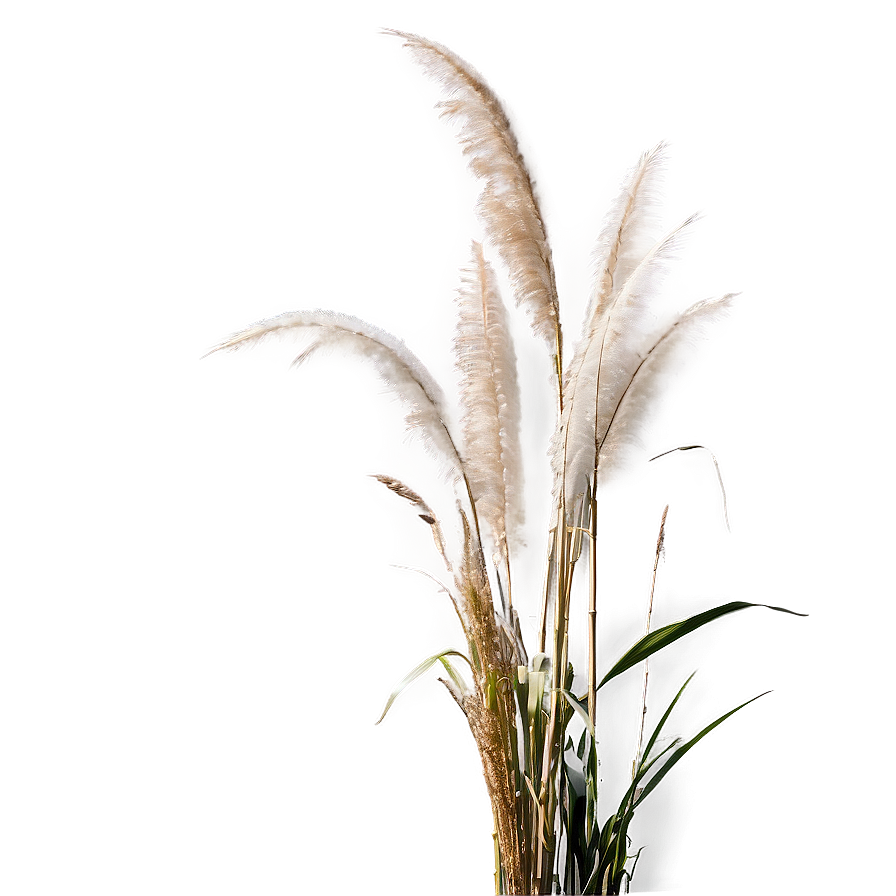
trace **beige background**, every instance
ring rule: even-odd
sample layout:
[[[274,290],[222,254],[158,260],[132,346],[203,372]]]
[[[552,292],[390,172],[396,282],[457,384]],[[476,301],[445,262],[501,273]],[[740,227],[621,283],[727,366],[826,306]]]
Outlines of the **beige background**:
[[[657,591],[657,625],[728,599],[756,600],[810,612],[807,621],[753,609],[694,636],[652,671],[654,709],[699,667],[677,725],[683,735],[768,687],[770,694],[701,743],[643,808],[632,833],[643,851],[638,889],[788,894],[882,887],[889,877],[880,814],[891,806],[887,712],[892,696],[889,633],[893,621],[891,391],[893,193],[890,48],[875,6],[778,3],[505,4],[454,2],[440,12],[397,1],[300,9],[296,3],[8,3],[0,17],[2,294],[4,298],[3,581],[0,609],[0,891],[11,893],[490,893],[491,821],[474,748],[459,713],[432,679],[405,693],[382,727],[372,727],[393,684],[423,657],[460,641],[448,606],[428,581],[389,564],[439,568],[423,525],[365,474],[391,472],[423,492],[438,482],[419,446],[403,436],[401,413],[360,362],[330,357],[291,373],[289,345],[198,361],[213,343],[252,321],[295,308],[336,307],[398,333],[449,388],[453,290],[478,226],[471,212],[476,192],[449,129],[431,109],[438,95],[382,25],[416,31],[448,45],[479,68],[506,103],[539,189],[554,249],[566,332],[572,341],[588,294],[590,247],[621,176],[643,150],[668,139],[667,224],[704,212],[670,289],[685,302],[735,289],[744,293],[736,312],[673,378],[625,478],[606,496],[606,618],[600,647],[607,662],[640,632],[659,511],[670,501],[668,554]],[[551,409],[546,359],[520,320],[518,348],[525,398],[531,560],[521,602],[534,606],[540,575]],[[638,676],[606,698],[605,775],[612,795],[635,744]],[[694,452],[645,467],[650,455],[692,441],[711,445],[724,469],[732,526],[726,533],[711,467]]]

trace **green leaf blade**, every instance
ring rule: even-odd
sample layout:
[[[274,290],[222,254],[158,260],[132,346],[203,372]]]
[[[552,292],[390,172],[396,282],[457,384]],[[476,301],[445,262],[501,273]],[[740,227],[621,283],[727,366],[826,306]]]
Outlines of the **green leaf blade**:
[[[437,662],[442,662],[455,684],[462,690],[466,689],[462,681],[445,658],[451,655],[460,657],[470,664],[470,660],[462,653],[453,649],[447,649],[424,660],[408,673],[393,690],[388,699],[381,715],[375,724],[378,725],[382,722],[392,705],[400,694],[412,683],[426,672]]]
[[[637,778],[641,777],[650,754],[659,736],[674,707],[690,682],[696,673],[692,673],[677,693],[671,702],[658,723],[650,737],[642,755],[639,759],[639,773]]]
[[[721,617],[737,611],[752,607],[761,607],[798,616],[805,616],[809,614],[799,613],[785,608],[762,604],[739,601],[733,601],[690,617],[682,621],[668,625],[649,633],[633,645],[607,673],[598,685],[598,689],[621,673],[634,666],[688,634],[705,625]]]
[[[559,691],[566,700],[569,705],[583,721],[592,738],[596,739],[595,729],[588,713],[587,706],[577,698],[568,690],[560,687]]]
[[[637,807],[658,784],[678,761],[686,755],[688,751],[708,733],[736,712],[763,696],[767,695],[771,691],[766,691],[746,701],[723,715],[707,726],[691,739],[677,748],[670,758],[666,761],[661,769],[650,780],[645,786],[637,800],[633,803],[632,810]]]

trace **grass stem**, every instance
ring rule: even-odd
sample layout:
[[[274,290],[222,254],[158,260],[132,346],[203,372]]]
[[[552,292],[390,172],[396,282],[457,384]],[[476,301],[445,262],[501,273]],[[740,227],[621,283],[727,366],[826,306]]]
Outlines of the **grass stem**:
[[[649,597],[645,635],[649,635],[654,601],[654,597],[658,566],[664,547],[665,527],[669,505],[667,504],[663,510],[656,547]],[[647,701],[649,666],[649,659],[644,660],[644,675],[642,697],[642,708],[639,723],[639,732],[637,746],[632,767],[632,778],[635,778],[641,757],[645,719],[647,712]]]

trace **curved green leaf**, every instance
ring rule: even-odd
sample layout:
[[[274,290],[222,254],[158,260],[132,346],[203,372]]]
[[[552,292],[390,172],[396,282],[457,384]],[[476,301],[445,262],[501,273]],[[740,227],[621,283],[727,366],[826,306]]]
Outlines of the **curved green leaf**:
[[[465,682],[451,664],[445,659],[444,654],[439,656],[439,661],[441,662],[449,676],[461,695],[467,694],[469,690]],[[472,666],[464,654],[458,654],[467,661],[468,665]]]
[[[771,691],[766,691],[745,702],[726,713],[707,726],[703,730],[690,740],[678,747],[669,759],[665,762],[663,766],[650,780],[645,786],[637,800],[632,804],[632,811],[638,806],[672,768],[699,740],[733,714]]]
[[[547,673],[542,671],[528,673],[528,701],[527,708],[528,722],[530,726],[535,724],[542,706],[542,702],[546,684]]]
[[[621,800],[616,813],[608,819],[601,832],[597,853],[599,859],[582,890],[583,893],[595,893],[607,874],[616,887],[620,884],[623,876],[633,873],[625,870],[627,859],[627,832],[636,808],[681,758],[703,737],[731,715],[769,692],[765,692],[738,706],[714,721],[685,744],[678,737],[656,756],[650,759],[650,754],[669,715],[693,676],[692,674],[677,693],[654,730],[638,766],[636,774]],[[638,787],[650,771],[669,751],[674,751],[643,788]]]
[[[670,624],[651,632],[634,644],[608,672],[598,685],[598,689],[609,681],[628,669],[638,664],[665,647],[706,624],[730,613],[751,607],[763,607],[777,611],[799,616],[805,616],[809,614],[800,613],[780,607],[740,601],[734,601],[700,613],[680,622]]]
[[[531,663],[533,672],[543,672],[548,673],[550,672],[551,664],[550,657],[544,653],[537,653],[532,659]]]
[[[563,688],[559,688],[559,690],[570,706],[580,717],[584,722],[589,733],[591,734],[592,738],[596,738],[595,731],[588,712],[587,706],[567,690]]]
[[[645,764],[649,756],[651,751],[659,736],[664,725],[681,695],[696,673],[690,675],[673,699],[660,720],[649,739],[647,744],[641,757],[637,757],[639,760],[638,768],[639,772],[638,778],[640,778],[642,770],[645,770]]]
[[[453,649],[448,649],[426,659],[407,674],[395,688],[388,699],[381,715],[375,724],[379,724],[385,717],[394,702],[403,690],[423,674],[437,662],[441,662],[457,687],[464,693],[467,689],[465,684],[445,657],[453,655],[460,657],[470,665],[470,660],[462,653]]]

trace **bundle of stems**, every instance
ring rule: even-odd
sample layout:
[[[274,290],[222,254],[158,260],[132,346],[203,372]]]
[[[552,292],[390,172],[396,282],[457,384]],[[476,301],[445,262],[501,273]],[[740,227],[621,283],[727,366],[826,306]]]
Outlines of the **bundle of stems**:
[[[414,507],[431,534],[451,579],[446,589],[466,639],[466,652],[449,650],[426,659],[407,675],[389,698],[382,716],[407,685],[438,663],[445,669],[444,685],[465,716],[479,752],[494,818],[495,888],[498,893],[621,893],[631,880],[638,854],[630,855],[628,830],[635,810],[685,754],[712,729],[752,700],[737,706],[685,741],[677,737],[661,750],[658,745],[666,723],[688,682],[682,686],[643,745],[643,719],[631,780],[616,811],[602,820],[598,814],[597,702],[602,687],[692,631],[730,613],[759,605],[735,600],[660,629],[648,632],[601,676],[597,658],[597,529],[599,489],[643,415],[665,361],[693,334],[728,308],[733,295],[698,302],[680,313],[664,316],[654,307],[664,274],[694,216],[654,243],[650,238],[665,147],[645,152],[625,178],[600,232],[596,253],[596,274],[580,337],[569,357],[565,358],[553,261],[537,197],[505,111],[481,76],[447,48],[415,35],[392,31],[444,90],[441,113],[456,123],[462,149],[482,187],[477,208],[488,246],[506,268],[516,304],[527,312],[535,335],[547,346],[557,411],[551,450],[553,497],[536,654],[529,659],[514,602],[513,564],[523,517],[519,395],[514,350],[496,276],[480,243],[475,242],[458,291],[455,351],[460,378],[461,432],[452,431],[442,391],[428,371],[400,340],[358,319],[327,311],[297,311],[255,324],[211,350],[240,348],[277,333],[302,332],[311,339],[294,363],[300,364],[321,346],[341,346],[364,355],[407,408],[407,422],[439,460],[456,488],[457,545],[453,548],[433,507],[401,480],[382,474],[375,478]],[[574,581],[587,579],[587,668],[580,682],[569,659],[570,611]],[[663,512],[653,577],[662,551],[666,516]],[[575,717],[582,733],[572,737]]]

